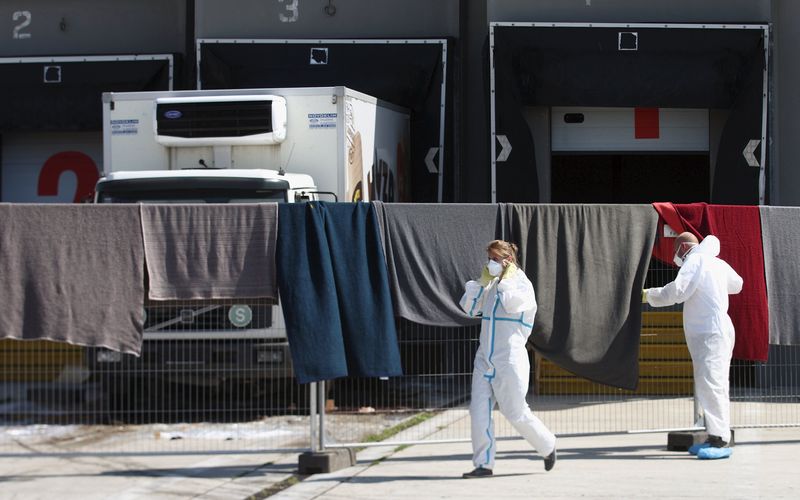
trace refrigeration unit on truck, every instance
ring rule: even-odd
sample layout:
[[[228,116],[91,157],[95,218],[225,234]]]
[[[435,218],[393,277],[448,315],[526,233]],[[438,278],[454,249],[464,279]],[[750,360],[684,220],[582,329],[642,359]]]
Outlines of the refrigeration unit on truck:
[[[409,117],[406,111],[344,87],[121,93],[104,93],[104,176],[97,182],[95,200],[99,203],[231,203],[292,202],[318,199],[332,201],[400,201],[407,192]],[[146,301],[142,356],[137,358],[99,349],[93,353],[92,365],[97,373],[217,387],[226,380],[291,378],[291,362],[281,308],[265,299],[252,300]]]

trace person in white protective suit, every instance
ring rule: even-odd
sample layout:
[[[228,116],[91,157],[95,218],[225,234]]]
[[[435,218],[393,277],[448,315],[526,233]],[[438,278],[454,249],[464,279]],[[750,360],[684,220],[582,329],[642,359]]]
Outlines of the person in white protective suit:
[[[489,259],[479,280],[465,283],[465,292],[459,303],[468,315],[482,318],[480,342],[474,361],[470,410],[474,470],[463,475],[464,479],[491,476],[495,460],[496,444],[492,414],[496,402],[504,416],[525,439],[544,457],[545,470],[551,470],[556,462],[556,437],[532,412],[526,402],[530,372],[526,343],[531,333],[537,307],[533,286],[523,271],[517,267],[517,245],[500,240],[490,242],[487,250]]]
[[[725,448],[730,440],[729,370],[735,339],[734,327],[728,314],[729,294],[737,294],[742,290],[743,280],[726,262],[719,258],[720,242],[715,236],[709,235],[700,244],[692,233],[685,232],[676,237],[674,261],[680,268],[676,279],[663,287],[643,290],[643,301],[657,308],[684,302],[683,323],[686,340],[693,363],[696,396],[703,410],[708,439],[704,445],[716,448]]]

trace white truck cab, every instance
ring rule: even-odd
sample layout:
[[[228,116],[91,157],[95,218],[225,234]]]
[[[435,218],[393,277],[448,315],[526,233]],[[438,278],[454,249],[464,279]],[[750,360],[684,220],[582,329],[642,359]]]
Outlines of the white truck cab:
[[[111,172],[98,181],[95,191],[95,203],[239,203],[294,202],[317,199],[317,190],[312,177],[304,174],[287,173],[266,169],[201,169],[167,170],[125,171]]]

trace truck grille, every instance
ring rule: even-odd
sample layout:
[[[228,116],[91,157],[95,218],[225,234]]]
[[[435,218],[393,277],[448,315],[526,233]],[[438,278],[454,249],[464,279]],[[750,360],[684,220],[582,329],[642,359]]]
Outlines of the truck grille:
[[[242,137],[273,132],[272,117],[272,102],[268,100],[261,101],[201,102],[173,103],[156,104],[157,135],[185,138],[233,137]]]
[[[246,329],[265,329],[272,326],[272,306],[266,299],[247,301],[233,300],[201,301],[147,301],[145,305],[146,318],[144,326],[145,332],[182,332],[229,331],[233,333]]]

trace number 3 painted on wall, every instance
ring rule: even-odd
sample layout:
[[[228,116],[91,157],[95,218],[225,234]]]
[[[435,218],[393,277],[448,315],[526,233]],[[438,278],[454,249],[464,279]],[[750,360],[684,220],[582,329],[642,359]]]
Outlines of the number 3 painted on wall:
[[[56,196],[58,192],[58,185],[62,173],[69,171],[74,173],[77,178],[77,186],[73,201],[77,203],[82,201],[92,194],[99,176],[97,167],[93,160],[84,153],[73,151],[64,151],[52,156],[45,162],[39,175],[37,191],[37,196]]]
[[[279,15],[280,21],[285,23],[296,22],[299,16],[299,0],[288,0],[288,5],[285,6],[285,10],[290,12],[292,14],[288,15],[281,13]],[[282,4],[285,0],[277,0]]]

